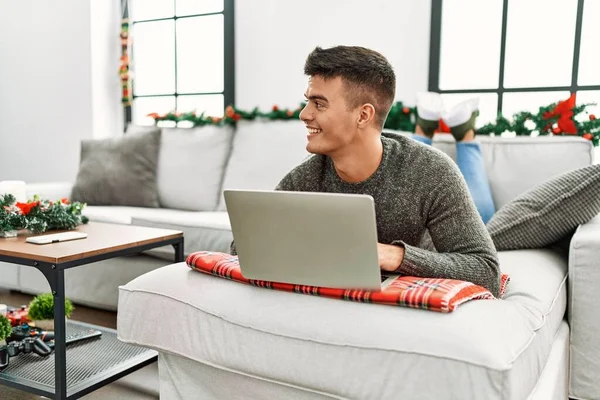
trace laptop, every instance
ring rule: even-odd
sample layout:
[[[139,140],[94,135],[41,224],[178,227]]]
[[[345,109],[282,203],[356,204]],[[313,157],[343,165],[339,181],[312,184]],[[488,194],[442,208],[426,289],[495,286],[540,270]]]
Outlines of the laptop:
[[[255,190],[225,190],[224,194],[242,274],[245,278],[333,288],[363,289],[378,291],[390,284],[398,275],[382,275],[378,264],[376,218],[373,198],[367,195]]]

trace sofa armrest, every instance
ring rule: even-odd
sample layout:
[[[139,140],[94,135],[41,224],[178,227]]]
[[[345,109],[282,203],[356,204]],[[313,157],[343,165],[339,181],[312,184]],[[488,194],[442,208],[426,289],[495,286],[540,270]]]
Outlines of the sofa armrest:
[[[35,195],[39,195],[42,199],[46,199],[54,201],[59,200],[63,198],[70,198],[73,184],[69,182],[51,182],[47,183],[28,183],[26,188],[27,192],[27,198],[30,199]]]
[[[579,227],[571,240],[569,255],[569,288],[568,319],[571,331],[570,360],[570,378],[569,397],[585,399],[597,398],[600,388],[600,382],[597,378],[600,367],[600,306],[598,302],[600,287],[600,215]]]

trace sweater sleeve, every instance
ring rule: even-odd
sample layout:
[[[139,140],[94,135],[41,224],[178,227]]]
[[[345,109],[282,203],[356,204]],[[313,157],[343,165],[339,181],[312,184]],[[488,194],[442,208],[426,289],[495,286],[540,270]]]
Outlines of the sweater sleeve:
[[[463,280],[485,287],[495,296],[499,296],[500,284],[500,272],[496,249],[471,197],[464,178],[454,163],[450,162],[451,166],[438,176],[435,189],[428,192],[425,196],[423,213],[427,228],[437,252],[422,249],[399,240],[391,243],[405,248],[404,260],[396,271],[405,275]]]
[[[281,180],[275,188],[275,190],[284,191],[295,191],[297,190],[293,182],[292,173],[290,172]],[[230,254],[233,255],[237,255],[236,247],[235,245],[235,241],[232,241],[231,245],[230,246]]]

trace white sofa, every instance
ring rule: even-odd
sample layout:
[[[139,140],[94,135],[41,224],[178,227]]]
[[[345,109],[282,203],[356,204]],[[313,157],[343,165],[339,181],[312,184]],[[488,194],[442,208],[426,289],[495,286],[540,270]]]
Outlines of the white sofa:
[[[173,249],[167,248],[132,257],[103,261],[103,266],[69,270],[66,274],[66,295],[76,302],[109,309],[119,308],[118,327],[121,340],[159,349],[161,396],[168,399],[281,398],[403,398],[566,399],[567,389],[574,398],[600,399],[600,383],[596,380],[600,357],[600,319],[593,300],[593,291],[600,279],[600,219],[581,226],[572,241],[569,258],[554,249],[501,252],[501,268],[513,277],[505,301],[483,301],[467,303],[450,315],[408,309],[352,303],[258,289],[191,272],[184,264],[171,264]],[[179,229],[185,233],[185,254],[198,250],[227,251],[232,238],[221,194],[223,187],[272,189],[284,174],[308,155],[305,150],[305,129],[299,121],[243,122],[236,128],[164,129],[158,171],[159,196],[163,209],[88,206],[85,212],[91,220]],[[578,138],[481,138],[485,166],[498,208],[528,188],[566,170],[593,163],[591,142]],[[33,294],[48,288],[38,271],[24,267],[2,268],[1,285]],[[53,198],[69,196],[71,184],[31,184],[29,192]],[[451,136],[437,135],[434,145],[453,156]]]
[[[348,302],[255,288],[192,271],[183,263],[168,266],[143,275],[119,289],[118,329],[121,340],[159,350],[160,397],[171,399],[201,398],[206,399],[340,399],[565,399],[569,396],[580,399],[600,399],[600,384],[597,373],[600,362],[600,312],[595,308],[593,292],[600,281],[600,216],[579,228],[571,241],[569,256],[558,248],[500,252],[500,266],[513,278],[503,301],[475,301],[463,305],[454,313],[446,315],[426,311]],[[590,142],[577,138],[481,138],[486,168],[496,205],[500,207],[527,189],[561,172],[593,163],[593,150]],[[454,147],[450,136],[437,136],[434,145],[453,156]],[[269,157],[261,150],[252,157]]]

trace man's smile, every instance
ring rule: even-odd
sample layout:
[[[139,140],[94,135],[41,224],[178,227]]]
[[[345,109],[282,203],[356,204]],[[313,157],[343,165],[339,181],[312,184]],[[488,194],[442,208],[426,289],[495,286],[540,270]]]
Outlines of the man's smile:
[[[307,127],[308,135],[308,137],[311,137],[316,135],[322,132],[322,130],[317,128]]]

